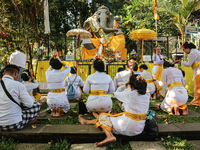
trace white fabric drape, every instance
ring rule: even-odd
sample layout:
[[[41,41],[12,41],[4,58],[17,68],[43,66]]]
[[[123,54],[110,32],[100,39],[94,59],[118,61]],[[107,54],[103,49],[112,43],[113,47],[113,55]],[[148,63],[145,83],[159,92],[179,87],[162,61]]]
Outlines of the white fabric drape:
[[[48,0],[44,0],[44,22],[45,30],[45,34],[50,34],[50,30],[49,19],[49,11]]]

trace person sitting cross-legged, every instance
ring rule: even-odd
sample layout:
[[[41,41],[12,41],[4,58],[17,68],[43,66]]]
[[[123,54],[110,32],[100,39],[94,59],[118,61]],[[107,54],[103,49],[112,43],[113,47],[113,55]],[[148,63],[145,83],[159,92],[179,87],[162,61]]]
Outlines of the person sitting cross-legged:
[[[135,136],[141,133],[145,127],[145,123],[149,106],[150,94],[146,91],[147,83],[143,80],[141,76],[135,75],[134,76],[134,72],[132,69],[130,76],[129,81],[124,85],[118,88],[116,92],[114,92],[115,97],[120,101],[124,103],[125,112],[116,115],[112,115],[108,113],[100,113],[100,115],[97,115],[97,119],[95,120],[87,120],[82,117],[79,114],[79,121],[82,125],[89,124],[95,124],[95,127],[101,127],[105,133],[107,138],[100,142],[96,142],[94,146],[102,146],[106,144],[115,142],[116,138],[113,134],[113,133],[122,135],[131,136]],[[126,88],[129,84],[131,88]]]
[[[42,104],[40,101],[34,102],[33,101],[31,97],[28,93],[25,86],[21,83],[14,80],[17,80],[19,69],[16,65],[7,65],[4,70],[4,75],[2,79],[1,78],[0,93],[0,130],[3,131],[9,131],[18,130],[23,128],[30,122],[34,123],[37,119],[37,116],[40,110]],[[7,97],[10,93],[12,98]],[[6,90],[9,93],[9,94],[6,94]],[[13,99],[14,101],[10,100]]]

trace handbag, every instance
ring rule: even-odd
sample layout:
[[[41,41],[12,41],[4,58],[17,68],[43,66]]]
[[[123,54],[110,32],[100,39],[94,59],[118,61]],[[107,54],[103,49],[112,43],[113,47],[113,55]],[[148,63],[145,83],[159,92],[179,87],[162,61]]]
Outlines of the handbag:
[[[153,136],[157,136],[159,132],[157,121],[157,118],[155,112],[151,110],[148,110],[147,115],[147,119],[146,119],[144,131],[148,133],[149,135]]]
[[[84,114],[88,113],[88,111],[85,104],[83,100],[80,100],[79,103],[79,114]]]
[[[21,110],[22,109],[26,108],[22,105],[24,104],[19,105],[21,104],[17,103],[7,90],[4,83],[2,79],[1,80],[1,84],[4,91],[10,100],[17,104],[20,108],[21,106]]]

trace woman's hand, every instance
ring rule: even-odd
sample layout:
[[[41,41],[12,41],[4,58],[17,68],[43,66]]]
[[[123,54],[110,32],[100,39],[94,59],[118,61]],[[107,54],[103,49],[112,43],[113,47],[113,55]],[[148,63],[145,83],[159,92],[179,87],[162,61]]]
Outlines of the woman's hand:
[[[179,65],[181,62],[181,60],[176,60],[175,59],[174,64],[178,63]]]
[[[30,75],[31,79],[34,80],[33,71],[31,68]]]

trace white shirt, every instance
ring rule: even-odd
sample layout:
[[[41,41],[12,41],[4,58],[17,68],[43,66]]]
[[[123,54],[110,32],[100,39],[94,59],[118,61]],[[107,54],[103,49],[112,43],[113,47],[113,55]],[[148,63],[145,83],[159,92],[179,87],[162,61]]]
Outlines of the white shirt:
[[[48,86],[48,89],[54,89],[63,88],[64,86],[64,80],[65,76],[66,76],[70,73],[71,69],[69,66],[66,65],[64,66],[65,68],[66,69],[61,71],[54,69],[50,66],[46,72],[45,73]]]
[[[192,66],[193,64],[200,61],[200,51],[199,51],[195,49],[191,49],[190,53],[188,57],[188,62],[185,62],[181,61],[181,65],[188,67]],[[198,67],[193,69],[193,81],[195,79],[198,74],[200,74],[200,66]]]
[[[120,85],[126,84],[123,82],[123,74],[122,71],[118,72],[114,78],[114,85],[115,85],[115,89],[117,89],[117,88]],[[121,73],[120,73],[121,72]]]
[[[183,76],[181,70],[178,69],[173,67],[170,67],[166,69],[163,69],[162,78],[161,76],[161,81],[156,80],[156,83],[160,85],[160,86],[164,86],[165,84],[169,85],[168,84],[175,82],[173,81],[178,81],[182,82],[183,85],[184,83]],[[172,87],[175,88],[183,88],[181,87]]]
[[[116,90],[115,89],[112,79],[109,75],[105,74],[106,73],[96,71],[95,73],[88,76],[85,82],[83,89],[84,93],[89,94],[90,90],[99,90],[108,91],[108,93],[112,93]]]
[[[80,92],[81,88],[80,90],[79,86],[82,87],[84,86],[84,83],[80,76],[78,76],[75,74],[70,74],[72,75],[67,76],[64,82],[64,87],[65,89],[68,85],[68,83],[72,83],[74,81],[75,89],[76,93],[78,97],[76,98],[81,98],[81,90]],[[75,82],[74,80],[76,78]],[[67,92],[66,93],[67,95]]]
[[[23,68],[27,68],[25,67],[26,61],[26,55],[20,52],[21,51],[17,51],[13,53],[12,53],[10,57],[9,62],[11,64],[15,64],[13,65],[19,66]]]
[[[22,121],[22,111],[20,107],[15,103],[10,100],[5,93],[1,85],[0,86],[0,126],[11,125],[19,122]],[[25,86],[21,83],[17,81],[14,80],[13,77],[12,77],[8,75],[4,75],[3,78],[2,78],[7,89],[15,101],[20,104],[21,103],[28,107],[32,107],[33,106],[33,102],[31,97],[28,93]]]
[[[36,89],[39,85],[39,84],[36,80],[32,81],[35,83],[31,83],[27,81],[24,81],[22,82],[25,86],[28,93],[28,94],[32,94],[33,93],[33,89]],[[33,100],[34,102],[35,100],[34,96],[31,96]]]
[[[74,81],[74,84],[75,85],[79,86],[79,84],[82,88],[84,85],[84,83],[80,76],[77,76],[76,74],[72,74],[70,75],[65,78],[64,85],[65,89],[68,85],[68,83],[72,82],[71,83]],[[76,76],[76,78],[75,82],[74,79],[75,79]]]

